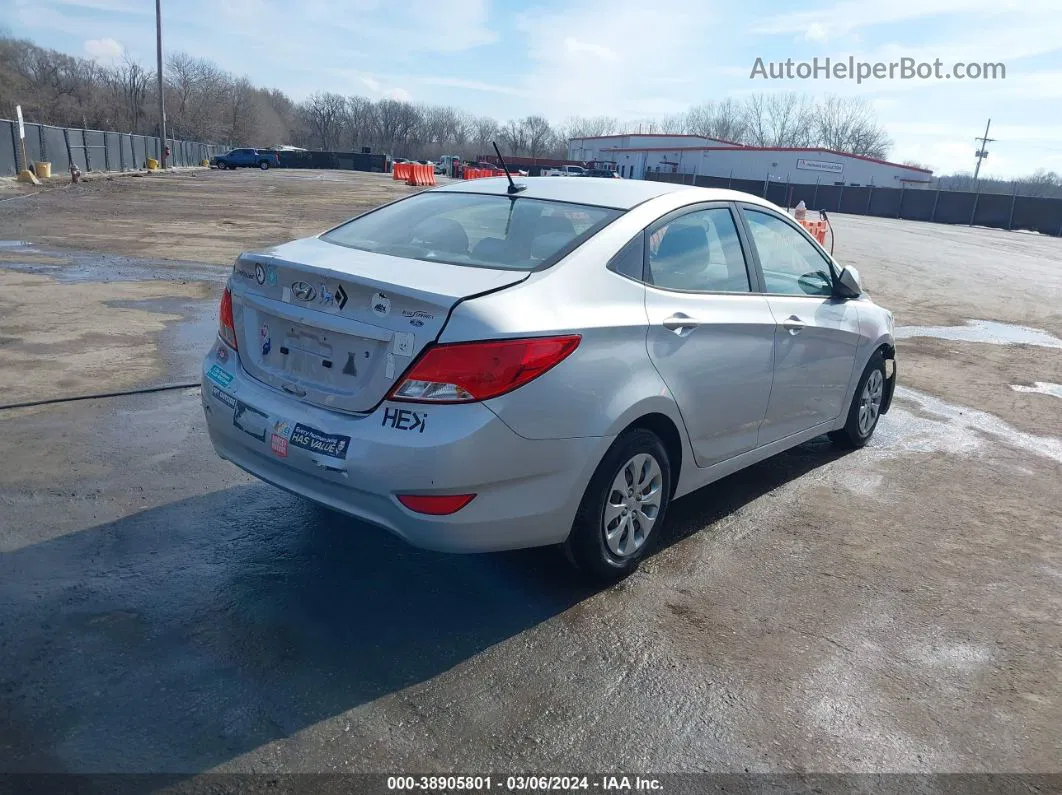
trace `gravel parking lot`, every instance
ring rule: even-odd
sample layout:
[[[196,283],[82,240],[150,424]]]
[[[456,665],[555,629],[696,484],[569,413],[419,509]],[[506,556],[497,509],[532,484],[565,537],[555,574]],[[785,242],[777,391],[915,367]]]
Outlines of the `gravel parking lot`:
[[[733,476],[674,504],[668,541],[632,578],[608,590],[590,590],[577,581],[552,549],[462,558],[413,550],[386,534],[255,481],[216,457],[207,438],[196,388],[0,411],[0,772],[233,771],[754,771],[1059,772],[1062,755],[1062,401],[1051,385],[1062,384],[1062,240],[991,230],[836,216],[837,256],[859,268],[868,292],[897,315],[900,392],[869,447],[843,456],[820,439]],[[384,176],[334,172],[193,172],[102,180],[0,204],[0,404],[194,381],[199,359],[216,333],[216,301],[227,267],[241,250],[314,232],[411,189]]]

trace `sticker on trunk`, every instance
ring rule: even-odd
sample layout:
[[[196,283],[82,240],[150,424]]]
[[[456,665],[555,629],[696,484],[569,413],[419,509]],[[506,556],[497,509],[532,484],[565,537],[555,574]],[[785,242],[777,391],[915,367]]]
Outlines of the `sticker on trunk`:
[[[211,386],[211,395],[216,399],[225,405],[230,408],[234,408],[236,403],[236,397],[222,390],[216,386]]]
[[[393,349],[394,354],[402,356],[412,356],[414,351],[415,343],[415,336],[413,333],[401,332],[394,332]]]
[[[289,439],[291,445],[316,453],[337,458],[345,458],[351,437],[327,434],[301,424],[296,424]]]
[[[370,307],[375,314],[384,317],[390,315],[391,305],[391,300],[382,293],[378,292],[372,296],[370,303]]]
[[[268,416],[264,413],[237,399],[233,417],[233,425],[264,443],[268,426]]]
[[[234,379],[234,375],[226,371],[216,364],[211,366],[207,374],[209,379],[221,386],[228,387]]]
[[[234,268],[234,273],[248,280],[254,280],[256,277],[256,268],[262,266],[253,266],[251,263],[240,260],[236,264]]]

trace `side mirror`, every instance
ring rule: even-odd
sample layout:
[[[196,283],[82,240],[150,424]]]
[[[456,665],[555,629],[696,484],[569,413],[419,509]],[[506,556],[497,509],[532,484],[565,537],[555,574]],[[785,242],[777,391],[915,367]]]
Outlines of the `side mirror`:
[[[848,266],[843,268],[838,278],[837,291],[840,297],[847,298],[856,298],[863,294],[858,272],[854,267]]]

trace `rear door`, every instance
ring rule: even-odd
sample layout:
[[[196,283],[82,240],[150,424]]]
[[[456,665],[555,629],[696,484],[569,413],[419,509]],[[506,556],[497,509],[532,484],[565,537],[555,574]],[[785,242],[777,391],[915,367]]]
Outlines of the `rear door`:
[[[462,298],[509,286],[528,278],[525,272],[494,270],[395,257],[331,244],[316,238],[291,242],[259,254],[243,255],[237,263],[231,281],[234,317],[241,364],[252,377],[314,405],[350,412],[368,411],[381,401],[417,354],[440,333],[451,308]]]
[[[650,326],[647,341],[649,356],[677,401],[699,467],[707,467],[752,449],[757,445],[757,432],[767,410],[772,380],[775,322],[765,297],[754,292],[755,277],[750,273],[734,209],[728,203],[709,203],[683,209],[662,218],[647,230],[646,277],[646,307]]]
[[[774,383],[766,417],[760,435],[760,444],[766,444],[837,418],[845,408],[844,402],[853,371],[859,336],[858,303],[833,297],[833,268],[820,248],[788,218],[769,209],[752,205],[743,205],[742,212],[762,273],[767,301],[776,322]]]

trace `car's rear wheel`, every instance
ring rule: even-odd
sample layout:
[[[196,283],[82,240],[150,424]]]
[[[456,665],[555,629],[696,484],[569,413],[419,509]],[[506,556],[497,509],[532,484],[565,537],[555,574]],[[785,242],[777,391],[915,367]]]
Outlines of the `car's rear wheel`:
[[[886,377],[885,361],[881,353],[875,353],[866,367],[857,386],[848,414],[845,426],[841,429],[829,433],[829,438],[837,445],[844,448],[853,449],[864,447],[872,436],[880,417],[882,404],[884,398]]]
[[[671,478],[670,463],[664,445],[654,433],[645,429],[633,429],[621,435],[609,448],[587,487],[565,546],[568,556],[580,570],[596,580],[613,581],[632,573],[650,550],[664,521],[671,494]]]

